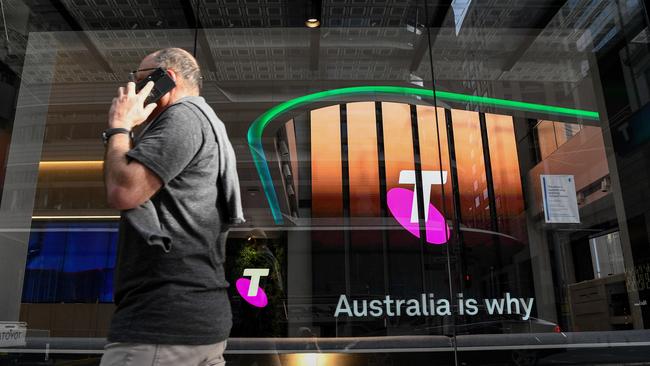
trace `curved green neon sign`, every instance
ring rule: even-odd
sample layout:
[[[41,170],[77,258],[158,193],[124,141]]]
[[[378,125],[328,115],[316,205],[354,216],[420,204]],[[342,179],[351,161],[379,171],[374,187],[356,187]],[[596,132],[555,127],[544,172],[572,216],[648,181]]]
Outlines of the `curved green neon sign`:
[[[358,86],[329,90],[306,95],[282,103],[271,108],[254,120],[248,130],[247,137],[250,150],[275,222],[277,224],[282,224],[283,220],[278,199],[273,185],[272,179],[262,144],[262,134],[266,126],[277,117],[287,112],[304,105],[318,101],[323,101],[333,97],[380,94],[381,95],[406,96],[415,96],[429,98],[434,98],[434,91],[429,89],[410,87],[388,86]],[[599,120],[599,112],[532,103],[442,91],[435,91],[435,98],[446,101],[468,103],[510,109],[552,114],[563,116],[594,120]]]

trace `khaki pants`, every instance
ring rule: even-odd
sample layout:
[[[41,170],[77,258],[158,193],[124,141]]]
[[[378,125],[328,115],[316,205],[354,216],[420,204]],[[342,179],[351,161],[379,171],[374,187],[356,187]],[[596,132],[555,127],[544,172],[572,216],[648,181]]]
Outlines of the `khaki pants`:
[[[226,362],[223,356],[224,351],[226,347],[226,340],[215,344],[193,346],[185,345],[146,344],[128,343],[111,343],[105,346],[105,352],[101,360],[100,366],[224,366]]]

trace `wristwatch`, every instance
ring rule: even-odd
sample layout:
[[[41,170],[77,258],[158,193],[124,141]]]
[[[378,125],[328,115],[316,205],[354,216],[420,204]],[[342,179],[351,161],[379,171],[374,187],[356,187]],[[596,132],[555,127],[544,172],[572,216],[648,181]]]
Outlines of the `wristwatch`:
[[[132,131],[125,128],[111,128],[104,130],[102,133],[102,140],[104,145],[107,145],[108,141],[109,140],[111,136],[122,133],[127,134],[128,134],[131,139],[133,139],[133,133]]]

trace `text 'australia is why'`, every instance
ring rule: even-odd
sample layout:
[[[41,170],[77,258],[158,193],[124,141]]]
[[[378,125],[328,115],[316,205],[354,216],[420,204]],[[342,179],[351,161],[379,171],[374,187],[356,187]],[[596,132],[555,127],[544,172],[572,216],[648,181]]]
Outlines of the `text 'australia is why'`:
[[[433,293],[421,294],[419,298],[399,299],[394,299],[388,294],[382,299],[363,299],[350,301],[345,294],[340,295],[334,316],[363,317],[370,316],[374,317],[393,316],[452,316],[451,302],[447,299],[441,298],[436,299]],[[520,314],[523,320],[528,320],[531,314],[535,298],[522,298],[514,297],[508,292],[501,298],[481,299],[465,298],[461,292],[458,296],[457,310],[459,315],[476,315],[481,311],[485,311],[488,315]]]

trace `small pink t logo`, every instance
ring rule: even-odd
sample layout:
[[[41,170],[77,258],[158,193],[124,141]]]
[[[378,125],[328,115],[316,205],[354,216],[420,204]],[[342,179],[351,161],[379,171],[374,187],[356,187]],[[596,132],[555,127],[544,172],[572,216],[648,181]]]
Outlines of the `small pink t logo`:
[[[252,279],[240,278],[236,281],[236,288],[241,297],[250,304],[256,307],[265,307],[268,303],[268,299],[266,294],[263,289],[259,285],[260,277],[265,277],[269,275],[269,268],[249,268],[244,270],[243,275]]]

